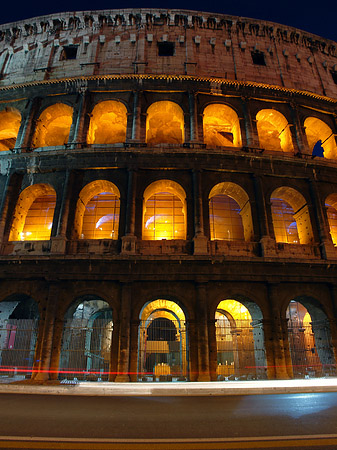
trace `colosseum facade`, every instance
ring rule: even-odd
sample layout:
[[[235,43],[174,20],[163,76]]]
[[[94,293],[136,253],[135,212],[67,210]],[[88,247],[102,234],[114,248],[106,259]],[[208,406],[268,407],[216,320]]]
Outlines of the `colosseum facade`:
[[[337,337],[337,43],[281,24],[246,18],[182,10],[129,10],[66,13],[44,16],[0,26],[0,325],[1,377],[10,381],[26,378],[38,383],[56,379],[62,382],[91,381],[190,381],[306,378],[336,375]]]

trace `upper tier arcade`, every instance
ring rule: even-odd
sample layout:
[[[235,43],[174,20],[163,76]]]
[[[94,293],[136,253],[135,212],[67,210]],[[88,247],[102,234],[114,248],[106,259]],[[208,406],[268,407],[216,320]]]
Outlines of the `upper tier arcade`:
[[[72,77],[101,76],[119,74],[158,74],[185,75],[260,83],[313,92],[328,97],[337,98],[337,43],[294,28],[265,21],[225,15],[179,10],[126,9],[83,12],[62,13],[39,17],[0,26],[0,86]]]

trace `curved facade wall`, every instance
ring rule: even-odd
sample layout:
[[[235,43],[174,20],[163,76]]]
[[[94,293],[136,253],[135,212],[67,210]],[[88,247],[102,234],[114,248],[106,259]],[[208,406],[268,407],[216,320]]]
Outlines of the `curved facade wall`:
[[[7,337],[0,344],[7,375],[13,375],[12,365],[31,378],[43,381],[49,378],[124,381],[237,379],[315,377],[335,374],[337,343],[336,313],[337,297],[337,201],[337,68],[336,43],[285,26],[255,20],[186,11],[125,10],[53,15],[0,26],[0,182],[1,190],[0,321]],[[18,361],[11,359],[20,335],[27,347]]]

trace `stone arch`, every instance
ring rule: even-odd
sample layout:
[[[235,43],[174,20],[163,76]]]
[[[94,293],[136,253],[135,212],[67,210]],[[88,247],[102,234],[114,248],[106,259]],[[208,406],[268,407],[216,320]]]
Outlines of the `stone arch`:
[[[14,148],[18,133],[21,123],[21,116],[20,112],[16,109],[11,107],[7,107],[0,111],[0,151],[4,151],[11,150]]]
[[[203,127],[204,143],[208,146],[212,147],[216,146],[237,147],[241,147],[242,143],[240,125],[239,119],[236,111],[227,105],[219,103],[212,103],[205,107],[203,114]]]
[[[336,374],[336,363],[332,343],[330,325],[329,320],[320,302],[313,297],[303,296],[297,296],[289,302],[286,312],[288,340],[294,378],[317,377]]]
[[[146,121],[146,142],[153,145],[166,143],[173,144],[182,144],[184,141],[184,114],[182,109],[176,102],[166,101],[160,101],[153,103],[148,107]]]
[[[138,379],[146,381],[148,379],[164,379],[168,381],[176,381],[188,378],[188,347],[186,317],[182,308],[175,302],[171,300],[161,298],[149,302],[144,305],[139,315],[140,321],[138,333]]]
[[[290,125],[282,113],[274,109],[263,109],[258,112],[256,116],[258,136],[259,137],[260,147],[265,149],[286,152],[294,152],[294,151],[290,129]]]
[[[108,302],[98,296],[92,295],[85,295],[75,299],[69,306],[65,314],[64,319],[59,368],[59,379],[74,379],[92,381],[109,380],[111,361],[111,353],[113,334],[113,317],[112,310]]]
[[[17,202],[12,223],[9,237],[9,241],[30,240],[49,240],[51,232],[56,201],[56,193],[53,187],[48,184],[35,184],[24,189],[21,193]]]
[[[0,341],[1,363],[1,371],[0,375],[3,377],[10,377],[11,381],[27,378],[31,376],[35,360],[35,352],[37,339],[39,320],[39,309],[35,300],[27,294],[12,294],[0,302]]]
[[[240,240],[251,241],[253,237],[253,226],[251,208],[248,195],[245,190],[235,183],[229,182],[222,182],[214,186],[211,190],[209,196],[209,211],[211,239]]]
[[[76,239],[82,238],[87,239],[118,239],[120,208],[120,192],[116,185],[109,181],[105,180],[95,180],[84,187],[80,192],[76,207],[74,226],[74,235]]]
[[[57,103],[48,107],[42,111],[37,121],[35,131],[32,140],[32,148],[56,146],[62,146],[68,143],[69,135],[73,117],[73,108],[66,104],[62,103]]]
[[[120,101],[112,100],[108,100],[97,103],[93,109],[90,118],[90,122],[87,137],[87,144],[107,144],[122,143],[126,141],[127,118],[127,107]]]
[[[308,244],[312,243],[314,239],[308,206],[303,195],[293,188],[287,186],[283,186],[274,190],[271,196],[271,204],[272,218],[276,242],[285,243],[293,243]]]
[[[261,310],[257,304],[240,296],[236,299],[230,298],[219,302],[215,312],[216,328],[215,326],[217,353],[217,371],[218,379],[247,379],[266,378],[266,360],[264,342],[263,319]]]
[[[143,197],[143,240],[186,239],[187,206],[186,203],[186,194],[183,188],[174,181],[165,179],[153,182],[145,189]]]
[[[329,226],[331,238],[334,245],[335,246],[337,246],[337,193],[332,193],[326,198],[325,203],[326,210]]]
[[[304,126],[307,139],[310,151],[314,156],[320,156],[324,157],[328,159],[337,159],[337,147],[336,143],[335,136],[331,128],[323,121],[315,117],[307,117],[304,122]]]

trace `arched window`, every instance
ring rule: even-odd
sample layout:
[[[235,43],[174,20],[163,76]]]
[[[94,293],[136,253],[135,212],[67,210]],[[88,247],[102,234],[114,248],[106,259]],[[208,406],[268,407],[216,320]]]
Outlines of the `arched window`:
[[[287,152],[292,152],[294,151],[291,137],[290,126],[284,116],[279,112],[273,109],[265,109],[259,111],[256,116],[257,125],[260,147],[267,150],[271,150]]]
[[[7,108],[4,110],[0,111],[0,151],[10,150],[14,148],[20,126],[21,122],[21,115],[17,109],[11,108]]]
[[[118,188],[111,182],[104,180],[96,180],[83,188],[80,194],[76,209],[74,229],[76,238],[89,239],[118,239],[119,222],[120,212],[120,194]]]
[[[127,110],[124,104],[118,101],[109,100],[98,103],[94,108],[91,115],[89,128],[87,138],[87,144],[112,144],[125,142],[126,138],[127,116]]]
[[[203,125],[204,143],[211,147],[217,146],[238,147],[242,146],[240,126],[238,117],[235,111],[227,105],[219,104],[211,104],[204,109],[203,120]]]
[[[309,210],[304,197],[297,191],[289,187],[280,187],[273,192],[271,196],[271,208],[274,231],[276,242],[280,243],[305,244],[313,243],[313,233],[310,219]]]
[[[53,188],[47,184],[36,184],[25,189],[20,195],[16,207],[9,237],[9,241],[42,240],[49,240],[51,232],[56,201],[56,194]]]
[[[322,156],[328,159],[337,159],[337,147],[336,142],[333,131],[326,123],[319,119],[314,117],[309,117],[305,120],[304,125],[307,139],[310,151],[312,152],[313,156]]]
[[[179,381],[186,380],[188,376],[188,358],[186,321],[184,312],[178,304],[172,301],[164,299],[158,299],[147,304],[143,309],[140,315],[138,359],[138,376],[140,380],[157,379],[165,377],[167,381]]]
[[[176,144],[180,144],[184,142],[184,117],[183,112],[179,105],[170,101],[160,101],[154,103],[147,109],[146,130],[146,142],[153,145],[165,143]]]
[[[210,235],[212,240],[222,240],[251,241],[253,235],[253,231],[251,211],[248,195],[241,187],[234,183],[228,182],[224,182],[214,186],[209,195],[209,208],[210,230]]]
[[[151,184],[144,192],[143,213],[143,240],[182,239],[186,239],[186,195],[182,187],[176,183],[170,180],[161,180]]]
[[[263,329],[261,324],[262,314],[259,307],[251,302],[247,302],[247,306],[236,300],[228,299],[220,302],[215,313],[216,325],[217,359],[217,374],[220,379],[243,379],[266,378],[265,368],[264,336]],[[253,328],[252,325],[254,318],[259,325]],[[252,318],[251,311],[254,316]]]
[[[337,246],[337,194],[330,194],[327,198],[325,202],[326,212],[327,210],[327,215],[330,231],[331,238],[334,245]]]
[[[73,109],[68,105],[60,103],[53,104],[55,105],[50,106],[43,111],[38,119],[34,135],[32,141],[32,147],[34,148],[54,146],[61,146],[67,144],[71,127],[73,114]]]
[[[291,300],[287,309],[286,314],[288,329],[288,337],[294,377],[318,377],[335,374],[335,360],[332,347],[330,328],[328,319],[317,300],[303,297],[299,301]]]

